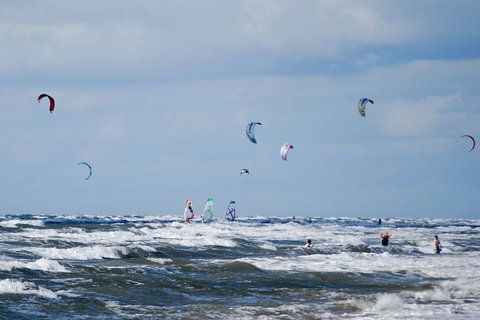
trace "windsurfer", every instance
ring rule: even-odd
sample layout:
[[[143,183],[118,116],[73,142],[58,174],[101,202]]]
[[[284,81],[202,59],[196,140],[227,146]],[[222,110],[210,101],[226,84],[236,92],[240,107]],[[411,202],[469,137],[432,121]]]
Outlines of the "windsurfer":
[[[191,200],[187,200],[184,212],[184,218],[185,218],[184,222],[189,223],[190,220],[194,219],[194,214],[192,206],[192,202]],[[187,216],[188,212],[192,213],[191,214],[191,216]]]

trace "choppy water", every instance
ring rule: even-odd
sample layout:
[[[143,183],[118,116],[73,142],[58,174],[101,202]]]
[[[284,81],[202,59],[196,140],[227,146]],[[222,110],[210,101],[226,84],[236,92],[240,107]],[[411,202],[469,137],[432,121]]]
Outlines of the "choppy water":
[[[480,220],[414,219],[388,219],[379,227],[374,220],[357,218],[314,218],[311,223],[301,218],[291,221],[286,218],[244,218],[232,223],[219,220],[209,224],[197,223],[185,224],[177,217],[31,216],[0,216],[0,319],[114,319],[118,318],[153,319],[319,319],[357,318],[374,319],[396,318],[437,319],[480,319]],[[441,255],[433,254],[433,234],[438,234],[444,248]],[[392,231],[391,245],[384,247],[380,244],[379,232]],[[301,248],[307,238],[311,238],[316,247],[308,254]]]

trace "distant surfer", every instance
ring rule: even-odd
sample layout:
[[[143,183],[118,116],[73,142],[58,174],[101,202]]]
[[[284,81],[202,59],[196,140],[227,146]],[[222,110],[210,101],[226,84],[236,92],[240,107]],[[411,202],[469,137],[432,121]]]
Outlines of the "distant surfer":
[[[434,240],[435,250],[436,254],[440,254],[442,250],[442,247],[440,241],[438,237],[438,235],[434,235]]]
[[[387,232],[384,232],[380,234],[380,235],[382,239],[382,244],[383,246],[387,246],[389,242],[389,238],[391,237],[391,234]]]
[[[379,217],[378,224],[379,225],[383,224],[382,223],[381,217],[380,219]]]
[[[311,239],[307,239],[307,241],[304,246],[303,248],[306,249],[312,249],[314,245],[312,243]]]
[[[194,214],[192,206],[192,202],[191,200],[187,200],[185,205],[184,216],[185,219],[184,222],[189,223],[189,221],[193,219],[194,218]],[[191,215],[188,214],[190,213]]]

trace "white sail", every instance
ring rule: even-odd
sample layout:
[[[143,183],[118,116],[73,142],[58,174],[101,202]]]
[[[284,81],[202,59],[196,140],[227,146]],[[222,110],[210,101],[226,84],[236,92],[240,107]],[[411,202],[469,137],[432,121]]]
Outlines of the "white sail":
[[[187,200],[185,204],[184,215],[185,222],[189,222],[190,220],[194,218],[194,213],[192,207],[192,202],[191,200]]]
[[[202,221],[205,223],[211,222],[213,220],[214,200],[213,198],[208,198],[204,207],[202,214]]]

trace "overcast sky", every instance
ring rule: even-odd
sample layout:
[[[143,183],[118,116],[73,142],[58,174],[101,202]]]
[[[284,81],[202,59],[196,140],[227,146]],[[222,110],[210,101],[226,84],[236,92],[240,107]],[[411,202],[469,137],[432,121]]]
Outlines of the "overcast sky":
[[[472,134],[480,143],[480,1],[426,1],[285,1],[279,0],[233,1],[90,1],[2,0],[0,7],[0,87],[1,155],[0,214],[106,214],[182,215],[185,199],[192,199],[194,210],[200,212],[208,196],[215,199],[216,216],[223,216],[230,200],[236,200],[239,215],[284,216],[437,217],[480,218],[480,148],[470,151],[470,139],[457,139],[464,134]],[[256,129],[257,145],[248,141],[244,130],[249,121],[263,122]],[[357,101],[364,96],[374,100],[364,119],[357,111]],[[36,102],[39,93],[51,94],[56,100],[56,110],[50,115],[47,101]],[[279,150],[283,143],[293,144],[288,161],[281,160]],[[84,161],[93,165],[93,177],[85,182],[87,168],[76,163]],[[238,175],[241,168],[249,168],[250,175]]]

